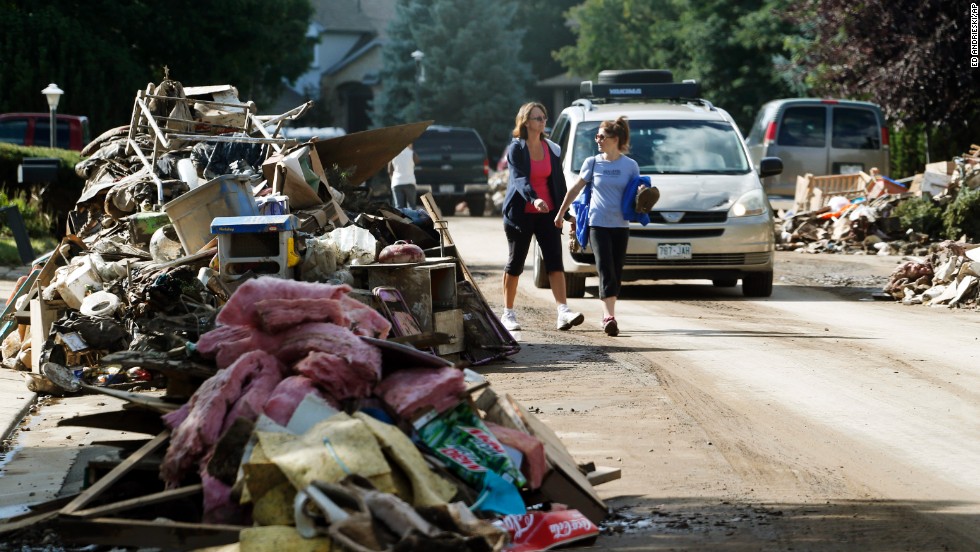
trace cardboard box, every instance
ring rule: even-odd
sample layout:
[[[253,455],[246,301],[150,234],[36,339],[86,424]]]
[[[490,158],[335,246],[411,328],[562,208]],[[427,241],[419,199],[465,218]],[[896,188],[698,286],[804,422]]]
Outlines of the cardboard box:
[[[925,171],[922,175],[920,186],[921,191],[935,195],[945,192],[949,185],[952,179],[952,175],[955,171],[955,163],[951,161],[944,161],[942,162],[930,163],[925,166]]]
[[[272,185],[274,193],[279,193],[288,197],[292,209],[305,209],[317,206],[323,203],[318,194],[319,187],[327,185],[325,176],[315,150],[307,144],[282,153],[270,155],[263,164],[263,173],[265,177]]]

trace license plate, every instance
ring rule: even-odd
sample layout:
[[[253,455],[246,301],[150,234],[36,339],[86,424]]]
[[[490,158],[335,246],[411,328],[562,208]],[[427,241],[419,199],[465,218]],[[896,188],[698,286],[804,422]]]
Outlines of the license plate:
[[[451,184],[447,185],[439,185],[438,189],[440,194],[441,193],[451,193],[455,192],[455,186]]]
[[[658,260],[688,260],[692,259],[691,245],[686,243],[679,243],[675,244],[658,244],[657,255]]]
[[[862,172],[864,168],[862,164],[841,164],[840,167],[840,174],[852,174]]]

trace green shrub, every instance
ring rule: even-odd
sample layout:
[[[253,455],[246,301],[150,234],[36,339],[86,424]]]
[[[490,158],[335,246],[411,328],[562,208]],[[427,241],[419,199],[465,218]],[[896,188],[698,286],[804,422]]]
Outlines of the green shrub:
[[[943,220],[946,237],[956,240],[965,235],[972,242],[977,242],[980,238],[980,188],[974,189],[961,189],[953,201],[946,209],[943,215]]]
[[[943,229],[942,210],[931,198],[914,197],[903,201],[895,207],[894,215],[898,217],[902,228],[907,229],[911,228],[915,232],[928,235],[932,238],[938,238]]]
[[[13,193],[11,198],[5,191],[0,190],[0,207],[13,206],[17,207],[23,220],[28,235],[33,238],[50,237],[52,225],[55,219],[50,213],[42,211],[39,202],[32,200],[27,193],[22,191]],[[0,236],[12,237],[13,233],[10,225],[5,223],[0,228]]]
[[[45,211],[49,210],[63,218],[68,211],[72,210],[84,187],[84,180],[75,173],[74,167],[82,158],[78,151],[54,148],[22,146],[0,142],[0,190],[5,190],[10,197],[22,192],[40,197]],[[57,158],[60,163],[57,175],[57,181],[46,186],[20,184],[17,180],[17,170],[24,158],[38,158]],[[41,189],[46,193],[40,194]]]

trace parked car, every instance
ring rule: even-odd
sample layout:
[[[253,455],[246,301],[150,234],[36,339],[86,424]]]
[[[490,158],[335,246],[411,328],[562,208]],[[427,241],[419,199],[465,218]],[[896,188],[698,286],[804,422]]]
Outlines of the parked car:
[[[675,84],[669,71],[600,71],[598,85],[586,80],[581,88],[588,98],[576,100],[561,112],[554,126],[553,139],[562,147],[561,163],[570,186],[577,181],[581,165],[597,151],[594,139],[601,121],[627,116],[631,128],[629,156],[637,161],[642,175],[649,176],[660,191],[660,199],[651,212],[649,225],[631,224],[623,280],[654,279],[710,279],[718,287],[735,286],[741,278],[743,295],[762,298],[772,294],[774,246],[773,214],[759,178],[778,174],[782,167],[778,159],[762,159],[759,171],[752,166],[741,134],[729,113],[698,97],[698,86],[693,80]],[[564,265],[568,296],[583,297],[586,277],[597,274],[592,250],[580,246],[570,231],[563,232]],[[534,251],[534,282],[537,287],[549,286],[540,252]]]
[[[746,140],[752,161],[757,164],[763,157],[779,157],[783,162],[784,169],[781,175],[764,179],[763,184],[770,195],[794,196],[796,188],[796,177],[810,173],[816,176],[868,172],[875,166],[885,175],[889,174],[890,167],[888,131],[880,107],[872,103],[846,100],[797,98],[775,100],[767,103],[760,109]]]
[[[489,161],[486,146],[476,130],[471,128],[432,125],[414,142],[414,149],[420,158],[415,170],[418,191],[420,195],[431,192],[438,207],[445,214],[454,214],[456,205],[462,201],[466,202],[471,216],[483,216],[488,192]]]
[[[0,141],[25,146],[31,146],[50,147],[50,113],[8,113],[0,115]],[[80,151],[90,142],[89,119],[83,116],[56,114],[56,147]]]

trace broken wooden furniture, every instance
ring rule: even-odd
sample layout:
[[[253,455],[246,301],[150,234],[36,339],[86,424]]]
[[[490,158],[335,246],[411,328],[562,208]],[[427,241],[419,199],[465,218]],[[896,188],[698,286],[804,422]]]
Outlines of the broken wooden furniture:
[[[797,177],[797,184],[794,202],[794,211],[798,213],[819,210],[827,205],[830,198],[836,196],[841,196],[851,200],[855,198],[864,196],[867,192],[868,185],[872,182],[872,177],[864,172],[850,174],[838,175],[815,176],[811,174]]]

